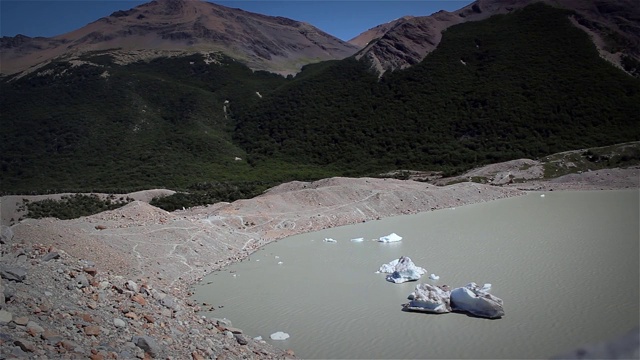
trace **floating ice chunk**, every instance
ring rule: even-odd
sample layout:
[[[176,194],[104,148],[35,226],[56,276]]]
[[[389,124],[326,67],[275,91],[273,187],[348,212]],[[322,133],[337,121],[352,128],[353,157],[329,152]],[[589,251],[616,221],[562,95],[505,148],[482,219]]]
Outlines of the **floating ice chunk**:
[[[409,281],[417,281],[422,275],[426,273],[425,269],[415,265],[409,257],[403,256],[401,258],[394,260],[387,264],[384,264],[380,267],[379,272],[386,273],[391,273],[386,278],[387,281],[397,283],[401,283]]]
[[[485,284],[481,290],[477,284],[472,282],[463,287],[457,288],[452,290],[450,296],[451,307],[454,310],[466,312],[479,317],[492,318],[499,318],[505,315],[503,307],[503,300],[483,290],[490,284]]]
[[[261,260],[259,259],[254,260],[257,262],[258,262]]]
[[[393,273],[395,270],[396,266],[398,263],[400,259],[396,259],[387,264],[384,264],[380,267],[378,272],[383,273]]]
[[[545,194],[541,194],[540,197],[544,198],[545,196]]]
[[[337,241],[331,238],[325,238],[323,241],[327,243],[337,243]]]
[[[262,336],[259,336],[252,338],[257,341],[259,341],[263,340]]]
[[[410,303],[405,305],[405,310],[432,313],[447,313],[451,311],[450,296],[450,292],[438,287],[426,283],[417,285],[414,292],[412,292],[409,296]]]
[[[353,242],[363,242],[364,240],[364,238],[360,237],[362,238],[354,238],[349,241]]]
[[[480,291],[485,292],[491,291],[490,290],[492,286],[493,285],[489,283],[485,283],[481,289],[480,290]]]
[[[275,259],[279,259],[280,257],[276,255],[275,258]]]
[[[284,262],[280,261],[279,260],[278,265],[282,265],[283,263]]]
[[[378,241],[380,242],[387,243],[401,241],[402,239],[402,237],[394,233],[392,233],[389,235],[380,237]]]
[[[289,334],[281,331],[279,331],[270,335],[270,338],[273,340],[285,340],[289,338],[290,336]]]
[[[439,280],[440,278],[441,277],[437,275],[432,273],[429,277],[431,280]]]

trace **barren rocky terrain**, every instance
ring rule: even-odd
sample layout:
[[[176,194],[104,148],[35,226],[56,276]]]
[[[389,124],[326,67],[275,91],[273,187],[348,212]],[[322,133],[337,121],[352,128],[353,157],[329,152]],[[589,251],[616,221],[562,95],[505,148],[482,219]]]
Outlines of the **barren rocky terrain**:
[[[525,194],[530,191],[640,188],[640,168],[608,169],[571,174],[544,181],[533,160],[521,160],[473,170],[460,178],[437,180],[451,185],[439,186],[420,181],[371,178],[334,178],[311,182],[291,182],[272,188],[256,198],[170,212],[156,208],[143,201],[135,201],[119,209],[71,220],[43,219],[26,219],[10,227],[3,225],[0,270],[2,274],[0,324],[0,357],[63,358],[194,358],[281,358],[293,356],[293,351],[285,352],[245,336],[226,319],[203,319],[197,313],[202,308],[213,309],[224,304],[195,304],[189,298],[191,285],[210,272],[220,270],[233,261],[241,261],[262,246],[291,235],[332,227],[375,220],[380,218],[459,206]],[[16,202],[16,197],[2,197],[3,219],[13,217],[6,202]],[[459,180],[481,176],[500,186]]]

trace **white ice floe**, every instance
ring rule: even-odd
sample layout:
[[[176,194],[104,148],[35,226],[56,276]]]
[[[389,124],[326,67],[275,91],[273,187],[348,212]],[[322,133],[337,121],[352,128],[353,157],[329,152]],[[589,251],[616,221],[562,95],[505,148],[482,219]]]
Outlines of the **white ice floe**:
[[[427,272],[424,268],[416,266],[409,257],[403,256],[398,259],[394,260],[387,264],[383,264],[379,269],[379,272],[391,274],[386,277],[387,282],[388,281],[396,283],[401,283],[409,281],[416,281]]]
[[[380,237],[378,241],[380,242],[387,243],[401,241],[402,239],[402,237],[394,233],[392,233],[389,235]]]
[[[337,241],[331,238],[325,238],[323,241],[327,243],[337,243]]]
[[[280,261],[276,264],[281,265],[284,263],[281,261]]]
[[[453,310],[466,312],[479,317],[492,318],[499,318],[505,315],[503,307],[503,300],[487,292],[491,288],[491,284],[485,284],[481,289],[476,283],[472,282],[465,286],[453,289],[450,296],[451,306]]]
[[[290,336],[289,334],[281,331],[279,331],[270,335],[270,338],[273,340],[285,340],[289,338]]]
[[[414,292],[409,295],[410,303],[405,305],[405,310],[433,313],[447,313],[451,311],[450,298],[450,292],[429,284],[424,283],[417,285]]]
[[[354,238],[349,241],[353,242],[363,242],[364,240],[364,238],[360,237],[362,238]]]
[[[429,277],[431,280],[439,280],[440,278],[441,277],[437,275],[432,273]]]
[[[545,196],[545,194],[541,194],[540,197],[544,198]]]

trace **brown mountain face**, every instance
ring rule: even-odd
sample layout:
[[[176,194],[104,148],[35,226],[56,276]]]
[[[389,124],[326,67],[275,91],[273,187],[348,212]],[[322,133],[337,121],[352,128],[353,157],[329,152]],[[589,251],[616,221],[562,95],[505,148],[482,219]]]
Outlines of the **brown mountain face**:
[[[296,72],[305,64],[326,60],[343,58],[352,55],[360,48],[332,36],[308,24],[281,17],[266,16],[203,1],[187,0],[155,0],[126,11],[118,11],[74,31],[51,38],[18,36],[0,38],[0,74],[7,75],[26,70],[60,57],[71,58],[90,51],[100,51],[113,49],[113,54],[122,62],[185,53],[220,51],[247,64],[250,68],[286,74]]]
[[[385,34],[391,29],[413,18],[413,16],[405,16],[398,19],[379,25],[364,32],[355,37],[348,41],[351,44],[358,46],[359,48],[363,48],[369,44],[373,40],[381,37]]]
[[[407,17],[370,29],[349,41],[350,43],[365,46],[355,57],[369,62],[372,68],[381,75],[386,71],[406,68],[418,63],[429,53],[437,47],[442,37],[442,31],[453,25],[469,21],[483,20],[493,15],[508,13],[533,3],[542,1],[550,5],[575,11],[576,15],[569,18],[574,24],[589,34],[600,52],[601,56],[619,67],[622,55],[627,55],[640,61],[640,8],[636,0],[478,0],[455,12],[440,11],[429,16]]]

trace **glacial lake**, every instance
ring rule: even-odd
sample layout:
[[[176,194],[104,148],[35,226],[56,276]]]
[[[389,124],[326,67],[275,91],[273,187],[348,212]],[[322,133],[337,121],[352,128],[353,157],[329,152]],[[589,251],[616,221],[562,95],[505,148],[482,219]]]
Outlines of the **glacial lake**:
[[[294,236],[271,244],[251,255],[250,259],[209,275],[194,288],[194,300],[215,305],[216,309],[202,315],[229,319],[249,337],[260,336],[277,347],[293,349],[299,358],[425,359],[434,358],[547,358],[564,353],[583,344],[603,341],[624,334],[639,325],[640,309],[639,241],[640,193],[637,189],[616,191],[554,192],[539,193],[456,208],[391,218]],[[491,293],[503,299],[506,316],[496,320],[476,318],[457,313],[436,315],[401,311],[401,306],[419,282],[456,287],[472,282],[493,284]],[[395,284],[385,281],[385,275],[375,273],[381,265],[403,256],[409,256],[416,265],[440,276],[439,281],[430,280],[427,274],[418,282]],[[372,240],[395,232],[404,239],[397,243],[382,243]],[[271,341],[268,336],[277,331],[287,332],[292,337],[283,341]],[[349,240],[361,237],[366,241],[358,243]],[[336,243],[323,242],[325,238],[336,239]]]

